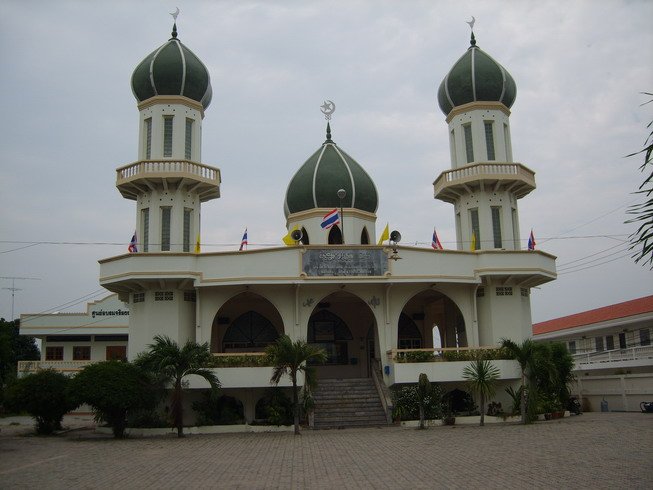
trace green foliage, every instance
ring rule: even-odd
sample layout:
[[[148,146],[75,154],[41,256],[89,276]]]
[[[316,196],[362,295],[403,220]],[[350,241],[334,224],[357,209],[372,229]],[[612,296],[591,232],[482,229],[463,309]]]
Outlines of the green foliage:
[[[154,407],[149,409],[131,410],[127,413],[127,427],[134,428],[162,428],[170,426],[165,419]]]
[[[17,362],[25,360],[40,360],[40,353],[35,341],[34,337],[21,335],[19,333],[19,320],[7,321],[4,319],[0,319],[0,413],[2,413],[4,394],[7,387],[12,381],[16,379]]]
[[[255,416],[257,420],[262,420],[271,425],[289,425],[293,423],[293,407],[292,402],[280,387],[274,387],[267,391],[266,396],[259,401],[256,406],[256,412]]]
[[[644,144],[644,148],[637,152],[627,155],[629,157],[644,154],[644,161],[639,168],[644,173],[648,172],[643,182],[635,193],[644,195],[644,200],[629,207],[627,214],[634,216],[625,222],[639,224],[638,228],[629,238],[631,250],[637,250],[632,257],[634,258],[636,263],[642,262],[644,264],[648,263],[653,270],[653,150],[653,130],[648,134]],[[653,128],[653,120],[647,125],[647,129]],[[653,96],[653,93],[644,92],[643,94],[649,96]],[[644,105],[653,102],[653,98],[643,104]]]
[[[119,438],[123,437],[127,421],[127,414],[134,411],[153,409],[159,399],[155,385],[151,376],[138,366],[127,362],[119,361],[105,361],[85,366],[71,381],[70,390],[77,398],[78,404],[85,403],[92,406],[97,419],[105,422],[112,427],[114,437]]]
[[[216,390],[208,390],[203,393],[201,399],[192,403],[192,408],[197,414],[197,425],[227,425],[242,424],[245,422],[244,417],[243,406],[240,401],[232,397],[222,395]]]
[[[511,411],[511,415],[517,415],[521,413],[520,408],[521,397],[522,397],[523,386],[520,386],[516,392],[511,385],[509,387],[505,389],[506,393],[511,397],[512,404]]]
[[[499,369],[488,360],[482,359],[477,359],[465,367],[463,371],[463,377],[467,382],[470,389],[479,395],[480,401],[480,425],[484,426],[485,405],[485,401],[494,395],[495,391],[495,386],[500,374]]]
[[[210,366],[214,368],[245,367],[269,367],[273,365],[272,360],[266,355],[240,355],[236,356],[212,356],[212,360]]]
[[[212,389],[217,389],[220,385],[218,378],[211,369],[213,360],[208,343],[200,344],[189,340],[180,348],[178,344],[168,337],[156,335],[153,344],[148,345],[148,351],[141,353],[136,360],[136,364],[153,374],[162,384],[172,384],[171,401],[171,409],[174,427],[177,428],[178,437],[183,437],[183,381],[186,376],[193,375],[201,376],[210,384]]]
[[[393,409],[393,417],[403,420],[419,420],[420,395],[417,383],[392,389]],[[443,414],[443,407],[442,403],[443,389],[436,383],[429,383],[431,387],[429,393],[423,396],[424,412],[424,418],[429,420],[442,418]]]
[[[69,393],[68,387],[70,382],[69,378],[63,374],[48,368],[18,379],[7,390],[6,402],[12,410],[17,412],[24,411],[36,419],[36,432],[40,434],[50,434],[61,428],[61,422],[65,414],[75,408],[77,405]]]
[[[444,361],[450,362],[461,361],[472,361],[478,359],[498,360],[503,359],[511,359],[506,350],[502,348],[496,348],[494,349],[477,349],[443,350],[441,355],[437,356],[432,352],[428,351],[420,351],[398,352],[395,357],[395,361],[401,363],[431,362]]]
[[[328,359],[324,350],[301,339],[293,341],[285,334],[277,338],[276,342],[266,348],[266,353],[272,361],[274,368],[270,382],[277,385],[284,374],[289,376],[292,382],[293,390],[294,433],[299,435],[299,421],[300,411],[297,374],[303,371],[305,378],[305,386],[314,387],[316,383],[315,370],[309,364],[323,363]]]
[[[396,362],[406,363],[427,362],[434,362],[438,360],[433,352],[423,351],[414,351],[410,352],[398,352],[395,358]]]

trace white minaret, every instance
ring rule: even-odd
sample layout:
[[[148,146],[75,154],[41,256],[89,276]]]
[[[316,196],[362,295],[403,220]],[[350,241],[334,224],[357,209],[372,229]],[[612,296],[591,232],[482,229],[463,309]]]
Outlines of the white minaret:
[[[521,164],[513,162],[509,123],[510,109],[516,97],[516,86],[510,74],[498,63],[478,47],[472,32],[471,45],[464,55],[456,62],[441,84],[438,93],[438,101],[448,123],[452,169],[441,173],[434,183],[435,198],[454,204],[458,250],[496,249],[520,250],[520,236],[518,212],[518,200],[535,189],[534,172]]]
[[[171,39],[149,55],[136,67],[131,80],[133,93],[138,101],[139,117],[139,140],[138,161],[117,169],[117,186],[123,197],[137,201],[136,220],[137,244],[138,252],[194,252],[200,235],[200,219],[201,203],[219,197],[220,175],[219,169],[201,164],[202,119],[212,96],[209,72],[197,57],[177,39],[177,30],[175,23]]]

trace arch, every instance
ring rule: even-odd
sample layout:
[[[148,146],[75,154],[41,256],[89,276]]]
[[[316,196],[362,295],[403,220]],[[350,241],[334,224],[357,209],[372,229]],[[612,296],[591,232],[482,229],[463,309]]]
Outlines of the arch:
[[[213,320],[211,332],[211,352],[259,352],[264,350],[266,346],[274,342],[278,336],[285,332],[282,318],[277,308],[266,298],[249,290],[235,295],[223,304],[215,315]]]
[[[303,245],[309,245],[310,243],[309,236],[305,228],[303,226],[301,229],[302,235],[302,239],[300,240]]]
[[[433,331],[435,325],[438,329],[442,348],[451,347],[468,347],[464,318],[460,309],[454,301],[445,294],[439,291],[428,289],[414,294],[406,303],[403,308],[399,319],[397,344],[399,348],[423,348],[434,347],[433,342],[434,337]],[[422,344],[417,346],[419,338]],[[419,334],[418,338],[415,332],[415,328]]]
[[[361,245],[366,245],[370,243],[369,239],[369,235],[366,227],[363,227],[363,229],[361,233],[361,237],[360,241]]]
[[[341,230],[338,225],[333,225],[335,226],[332,226],[329,232],[328,239],[328,244],[341,244],[343,243],[342,238],[342,234]]]

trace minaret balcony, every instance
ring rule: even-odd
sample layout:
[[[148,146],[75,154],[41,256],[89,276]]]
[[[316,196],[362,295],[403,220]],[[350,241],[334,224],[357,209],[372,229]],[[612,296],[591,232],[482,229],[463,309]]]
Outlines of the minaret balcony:
[[[520,163],[478,162],[458,168],[442,172],[433,184],[435,198],[447,202],[454,203],[462,196],[481,190],[498,190],[511,192],[517,198],[523,197],[536,188],[534,172]]]
[[[125,199],[137,200],[138,195],[157,188],[170,189],[177,189],[184,187],[198,194],[201,202],[203,202],[220,197],[220,190],[221,176],[218,168],[187,160],[143,160],[118,168],[117,171],[116,186]]]

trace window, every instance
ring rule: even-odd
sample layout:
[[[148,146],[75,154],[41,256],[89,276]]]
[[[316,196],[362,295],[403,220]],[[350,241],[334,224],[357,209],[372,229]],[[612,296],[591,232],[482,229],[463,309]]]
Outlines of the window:
[[[650,331],[648,328],[639,330],[640,344],[642,346],[647,346],[651,345],[650,335]]]
[[[300,240],[303,245],[309,245],[310,243],[309,237],[307,232],[305,228],[303,226],[301,230],[302,232],[302,236],[301,240]]]
[[[529,297],[529,289],[527,288],[520,288],[521,290],[521,296],[524,297]]]
[[[508,287],[498,286],[495,291],[497,297],[498,296],[512,296],[513,294],[513,289],[512,287]]]
[[[189,118],[186,118],[185,135],[185,157],[187,160],[191,160],[192,150],[192,140],[193,124],[193,120]]]
[[[619,343],[620,349],[625,349],[627,348],[626,335],[625,333],[619,333]]]
[[[493,232],[494,244],[494,248],[502,248],[501,220],[501,207],[492,207],[491,209]]]
[[[91,346],[73,346],[73,360],[91,360]]]
[[[453,129],[452,128],[450,135],[450,139],[451,157],[453,163],[457,168],[456,151],[456,144],[455,133]]]
[[[366,245],[369,244],[369,236],[366,228],[364,227],[361,233],[361,243],[362,245]]]
[[[478,251],[480,248],[480,239],[481,241],[480,232],[478,209],[470,209],[470,219],[473,237],[476,239],[472,240],[474,246],[473,249]]]
[[[574,354],[577,352],[576,341],[569,341],[568,345],[568,349],[570,354]]]
[[[142,252],[148,252],[149,248],[149,207],[141,210],[142,218],[142,227],[141,240]]]
[[[263,315],[255,311],[251,310],[244,313],[234,320],[227,329],[223,337],[222,348],[222,352],[255,351],[262,351],[269,345],[273,344],[280,335],[271,321]]]
[[[471,124],[463,124],[465,146],[467,163],[470,163],[474,161],[473,143],[472,136],[472,131]]]
[[[152,131],[152,119],[148,118],[144,120],[145,126],[145,159],[147,160],[151,159],[151,153]]]
[[[170,251],[170,242],[171,220],[171,207],[161,207],[161,251]]]
[[[163,157],[172,157],[173,135],[173,116],[164,116],[164,130],[163,153]]]
[[[133,303],[145,302],[145,293],[143,292],[139,292],[137,293],[133,293]]]
[[[604,351],[604,344],[603,337],[596,337],[595,340],[595,349],[597,352]]]
[[[508,125],[505,123],[503,124],[504,142],[506,154],[506,161],[510,162],[512,161],[512,157],[510,145],[510,139]]]
[[[58,346],[56,347],[46,347],[46,360],[52,361],[63,360],[64,349],[63,346]]]
[[[476,292],[476,296],[477,298],[484,297],[485,295],[485,291],[484,287],[479,287]]]
[[[174,297],[174,295],[173,291],[156,291],[155,294],[155,301],[173,301]]]
[[[191,209],[184,209],[183,224],[183,252],[190,252],[190,238],[191,216]]]
[[[335,226],[332,226],[329,232],[328,239],[328,244],[341,244],[343,243],[342,238],[342,234],[340,229],[337,225],[333,225]]]
[[[605,339],[606,343],[606,350],[614,350],[614,338],[612,335],[608,335]]]
[[[518,226],[517,211],[515,208],[512,208],[511,213],[512,224],[513,234],[513,245],[515,250],[519,250],[519,241],[518,230],[519,230]]]
[[[127,355],[126,346],[106,346],[106,360],[127,360]]]
[[[196,292],[194,291],[185,291],[184,294],[184,301],[191,302],[196,302]]]
[[[349,363],[348,350],[348,341],[353,339],[352,335],[347,325],[336,315],[326,310],[320,310],[312,316],[309,321],[307,335],[307,341],[317,347],[324,349],[327,354],[327,359],[326,364],[337,365],[345,365]]]
[[[486,143],[487,153],[488,160],[495,160],[495,152],[493,130],[493,121],[484,121]]]

